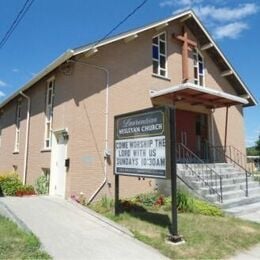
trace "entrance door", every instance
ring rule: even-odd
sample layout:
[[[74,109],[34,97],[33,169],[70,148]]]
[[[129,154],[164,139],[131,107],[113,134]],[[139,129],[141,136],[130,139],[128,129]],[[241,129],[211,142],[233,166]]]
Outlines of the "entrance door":
[[[182,143],[189,148],[192,152],[196,153],[199,157],[204,159],[206,155],[206,149],[208,137],[208,133],[207,129],[208,129],[207,115],[193,112],[190,111],[176,110],[176,136],[177,142]]]
[[[195,153],[196,151],[196,114],[190,111],[176,110],[176,138],[178,143],[182,143]]]
[[[196,150],[197,154],[201,159],[207,159],[209,158],[208,149],[208,124],[207,115],[203,114],[198,114],[196,118],[196,131],[197,147],[196,145],[197,151]]]
[[[65,160],[67,157],[67,137],[65,140],[63,133],[65,132],[57,132],[53,134],[52,142],[53,140],[52,147],[51,164],[50,185],[50,195],[53,195],[65,198],[66,182],[66,173]]]

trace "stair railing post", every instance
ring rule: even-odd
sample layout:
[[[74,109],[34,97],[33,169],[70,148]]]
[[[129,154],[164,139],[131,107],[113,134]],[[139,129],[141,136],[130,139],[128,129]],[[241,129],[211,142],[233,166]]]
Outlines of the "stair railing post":
[[[223,203],[223,196],[222,183],[222,176],[220,176],[220,202]]]
[[[249,194],[248,193],[248,176],[247,171],[245,171],[246,177],[246,196],[247,198]]]

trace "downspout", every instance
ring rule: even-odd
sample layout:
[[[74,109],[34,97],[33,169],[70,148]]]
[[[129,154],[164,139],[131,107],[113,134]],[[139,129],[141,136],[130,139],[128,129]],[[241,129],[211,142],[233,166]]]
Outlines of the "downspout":
[[[215,148],[214,150],[215,144],[215,138],[214,123],[214,116],[215,108],[213,109],[211,109],[211,117],[210,115],[211,121],[211,142],[213,147],[212,151],[213,151],[212,157],[213,155],[213,162],[215,162],[215,156],[216,158],[215,152]]]
[[[226,106],[226,114],[225,125],[225,129],[224,144],[224,154],[225,162],[227,162],[226,158],[227,146],[227,137],[228,127],[229,111],[229,106]]]
[[[31,102],[30,97],[26,95],[21,91],[20,90],[20,95],[27,99],[27,115],[26,132],[25,142],[24,159],[23,177],[23,184],[26,184],[27,174],[28,155],[28,151],[29,137],[30,117],[30,112]]]
[[[106,86],[105,113],[105,141],[104,160],[105,158],[104,167],[104,178],[100,185],[94,193],[92,194],[87,203],[87,205],[89,205],[101,190],[105,185],[107,182],[107,174],[108,156],[109,158],[108,149],[108,126],[109,120],[108,122],[109,103],[109,85],[110,77],[109,70],[106,68],[102,66],[97,65],[84,62],[85,61],[68,60],[67,62],[77,63],[92,67],[103,71],[106,75]]]
[[[227,140],[227,135],[228,125],[228,121],[229,113],[228,115],[229,110],[229,106],[226,106],[226,112],[225,125],[225,129],[224,144],[224,148],[226,152]]]

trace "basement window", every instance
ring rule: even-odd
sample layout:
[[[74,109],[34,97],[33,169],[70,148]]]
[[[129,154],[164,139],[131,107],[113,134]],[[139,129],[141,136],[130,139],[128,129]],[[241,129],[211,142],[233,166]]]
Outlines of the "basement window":
[[[17,153],[19,152],[20,142],[20,129],[21,113],[21,108],[22,102],[20,98],[17,102],[16,109],[16,118],[15,122],[16,126],[15,137],[15,143],[14,152]]]
[[[166,59],[167,55],[166,50],[166,33],[164,32],[153,37],[152,44],[152,52],[153,70],[153,74],[158,75],[163,77],[167,77],[167,68]]]
[[[46,98],[45,118],[45,134],[44,145],[44,149],[50,149],[51,147],[51,133],[52,125],[53,111],[54,93],[54,88],[55,80],[56,79],[52,78],[47,81]]]

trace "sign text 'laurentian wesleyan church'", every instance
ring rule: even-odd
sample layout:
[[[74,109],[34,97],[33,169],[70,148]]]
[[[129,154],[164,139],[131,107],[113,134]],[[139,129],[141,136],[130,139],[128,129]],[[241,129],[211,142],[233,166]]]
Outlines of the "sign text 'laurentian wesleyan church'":
[[[122,115],[115,117],[115,174],[124,175],[130,175],[146,177],[161,178],[166,178],[166,112],[164,108],[153,108]]]

